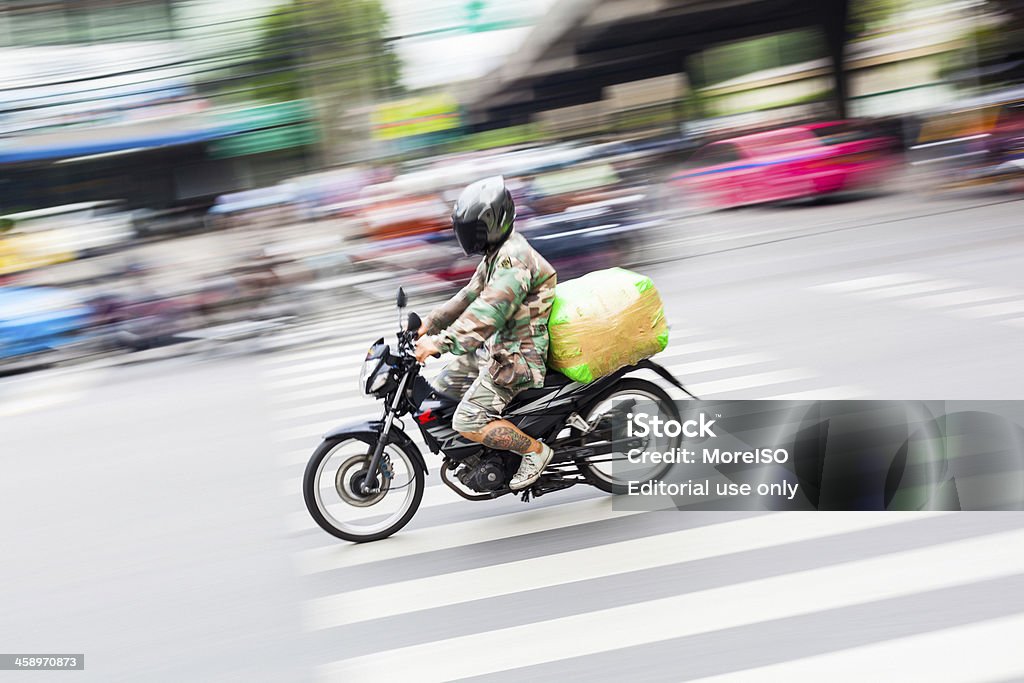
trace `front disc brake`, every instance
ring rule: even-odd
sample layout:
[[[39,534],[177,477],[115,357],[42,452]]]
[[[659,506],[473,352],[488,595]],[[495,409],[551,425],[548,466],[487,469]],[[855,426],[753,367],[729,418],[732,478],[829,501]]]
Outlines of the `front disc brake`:
[[[335,488],[338,494],[347,504],[357,507],[369,507],[379,502],[387,493],[390,487],[391,478],[387,476],[383,477],[383,482],[379,481],[371,482],[371,489],[376,489],[367,494],[362,493],[361,487],[368,475],[369,455],[356,455],[349,458],[339,466],[335,476]]]

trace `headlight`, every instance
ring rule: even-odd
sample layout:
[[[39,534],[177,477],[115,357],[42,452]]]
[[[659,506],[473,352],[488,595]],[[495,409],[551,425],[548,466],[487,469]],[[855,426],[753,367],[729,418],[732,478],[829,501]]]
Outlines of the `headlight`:
[[[380,390],[387,382],[389,371],[385,361],[388,355],[388,346],[380,338],[367,352],[359,377],[359,388],[366,395],[372,394]]]

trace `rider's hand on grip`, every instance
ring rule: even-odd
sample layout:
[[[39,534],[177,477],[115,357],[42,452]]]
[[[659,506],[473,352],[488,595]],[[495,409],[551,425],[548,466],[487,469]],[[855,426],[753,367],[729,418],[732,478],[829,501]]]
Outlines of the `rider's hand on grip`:
[[[417,341],[415,349],[415,357],[418,362],[425,363],[428,358],[433,357],[440,357],[441,353],[437,346],[434,337],[424,336]]]

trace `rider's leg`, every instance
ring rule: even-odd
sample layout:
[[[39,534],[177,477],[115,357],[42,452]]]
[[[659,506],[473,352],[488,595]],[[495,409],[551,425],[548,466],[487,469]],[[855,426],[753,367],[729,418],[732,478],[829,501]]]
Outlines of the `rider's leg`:
[[[523,456],[519,468],[510,482],[510,487],[515,490],[528,486],[537,480],[554,455],[550,447],[534,439],[506,420],[500,415],[519,391],[494,383],[487,371],[481,372],[462,398],[453,417],[452,427],[466,438],[497,450],[507,450]]]
[[[439,392],[456,399],[462,398],[479,375],[479,361],[476,354],[465,354],[459,356],[455,356],[435,379],[431,383],[434,389]]]
[[[542,444],[523,432],[507,420],[500,419],[489,422],[480,431],[470,432],[459,432],[462,436],[470,440],[498,450],[508,450],[519,454],[534,453],[540,453],[542,449]]]

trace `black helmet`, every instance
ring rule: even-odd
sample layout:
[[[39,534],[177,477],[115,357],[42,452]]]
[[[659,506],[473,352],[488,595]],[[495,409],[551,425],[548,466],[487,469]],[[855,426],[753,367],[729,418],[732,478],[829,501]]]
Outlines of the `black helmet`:
[[[452,215],[453,228],[457,239],[466,255],[477,254],[490,251],[501,245],[511,232],[515,216],[515,207],[511,194],[505,185],[503,177],[496,176],[473,183],[465,188],[456,202]]]

